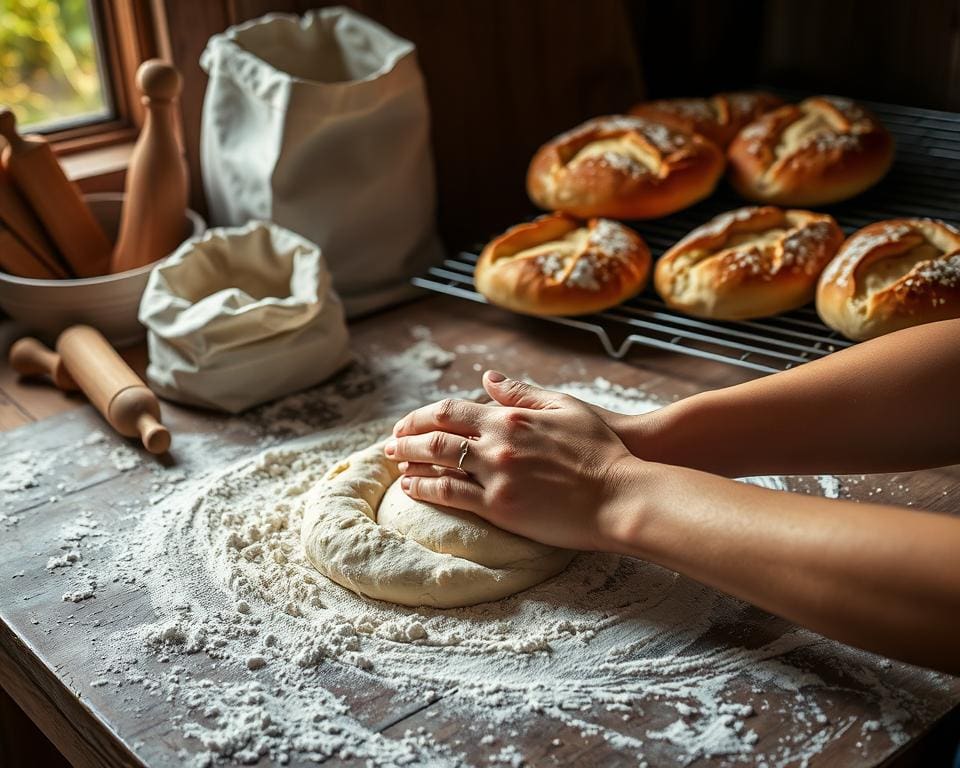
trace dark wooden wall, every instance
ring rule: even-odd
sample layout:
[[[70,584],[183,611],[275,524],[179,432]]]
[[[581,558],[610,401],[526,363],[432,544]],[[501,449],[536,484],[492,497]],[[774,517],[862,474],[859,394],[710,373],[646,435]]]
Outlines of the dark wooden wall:
[[[596,0],[345,0],[347,4],[417,43],[431,103],[442,234],[451,247],[488,234],[532,210],[524,194],[524,174],[529,157],[544,139],[592,115],[621,110],[641,96],[691,95],[763,84],[960,111],[960,0]],[[326,3],[313,0],[152,0],[171,31],[164,49],[185,72],[184,131],[194,184],[194,204],[202,208],[197,147],[205,76],[196,64],[208,37],[230,25],[273,11],[301,12]]]
[[[960,2],[953,0],[806,0],[802,4],[785,0],[770,0],[766,6],[761,65],[761,75],[764,81],[816,90],[848,93],[860,97],[960,112]]]
[[[695,94],[756,84],[769,84],[813,92],[826,92],[960,112],[960,0],[676,0],[672,2],[629,0],[642,67],[651,95]]]

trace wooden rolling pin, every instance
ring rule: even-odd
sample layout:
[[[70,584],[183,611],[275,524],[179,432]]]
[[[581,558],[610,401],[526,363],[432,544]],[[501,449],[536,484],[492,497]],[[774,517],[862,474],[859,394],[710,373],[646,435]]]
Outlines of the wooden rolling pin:
[[[66,391],[77,391],[79,387],[67,371],[60,355],[46,347],[43,343],[33,337],[24,337],[15,342],[11,347],[9,353],[9,361],[12,368],[22,375],[27,376],[49,376],[55,385],[60,389]]]
[[[3,108],[0,112],[0,133],[9,142],[3,153],[3,162],[13,182],[26,199],[52,241],[77,277],[91,277],[108,273],[112,245],[75,187],[67,178],[48,143],[40,137],[21,137],[16,131],[16,118],[11,110]]]
[[[67,329],[58,337],[56,354],[34,338],[19,339],[11,348],[9,358],[11,366],[19,372],[28,375],[46,374],[63,390],[80,388],[117,432],[128,437],[139,437],[147,451],[160,455],[169,449],[171,441],[170,431],[160,423],[160,407],[156,396],[123,360],[100,332],[89,326],[77,325]]]
[[[0,218],[0,270],[14,276],[39,279],[53,279],[64,276],[53,272],[37,257],[35,253],[28,249],[16,234],[6,227]]]
[[[4,259],[7,247],[0,248],[0,261],[7,272],[24,277],[52,279],[70,277],[36,218],[11,181],[5,169],[0,163],[0,223],[18,242],[8,246],[13,254]],[[29,252],[33,258],[25,258],[21,250]],[[10,266],[19,267],[18,272]]]

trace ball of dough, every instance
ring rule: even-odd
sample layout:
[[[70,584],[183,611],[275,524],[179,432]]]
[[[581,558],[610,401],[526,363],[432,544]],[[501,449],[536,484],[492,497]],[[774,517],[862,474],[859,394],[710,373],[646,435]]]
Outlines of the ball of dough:
[[[403,491],[398,479],[387,490],[379,506],[377,521],[380,526],[397,531],[435,552],[456,556],[490,568],[506,568],[520,566],[556,553],[557,549],[508,532],[469,512],[431,504],[413,499]]]
[[[330,470],[306,496],[301,536],[307,558],[322,574],[359,594],[408,606],[460,607],[501,599],[548,579],[565,569],[576,553],[543,545],[497,528],[473,514],[413,501],[399,488],[397,465],[383,455],[383,442],[353,454]]]

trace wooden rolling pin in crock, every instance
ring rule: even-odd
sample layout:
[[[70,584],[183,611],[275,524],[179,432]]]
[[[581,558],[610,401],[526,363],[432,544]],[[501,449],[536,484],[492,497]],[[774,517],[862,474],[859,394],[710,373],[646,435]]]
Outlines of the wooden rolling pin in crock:
[[[80,389],[117,432],[128,437],[139,437],[145,448],[153,454],[162,454],[169,449],[171,438],[169,430],[162,424],[159,403],[156,396],[123,360],[100,332],[89,326],[77,325],[67,329],[58,338],[55,353],[37,339],[26,337],[19,340],[10,348],[9,358],[11,366],[23,375],[48,375],[58,387],[67,391]]]
[[[3,152],[3,164],[10,177],[29,205],[58,250],[76,277],[91,277],[106,274],[109,267],[112,245],[73,183],[69,181],[47,142],[39,136],[20,136],[16,129],[16,118],[10,109],[0,109],[0,133],[6,140],[8,145]]]
[[[15,187],[6,170],[0,162],[0,268],[11,274],[28,278],[51,279],[65,278],[70,276],[58,257],[54,248],[44,233],[40,224]]]

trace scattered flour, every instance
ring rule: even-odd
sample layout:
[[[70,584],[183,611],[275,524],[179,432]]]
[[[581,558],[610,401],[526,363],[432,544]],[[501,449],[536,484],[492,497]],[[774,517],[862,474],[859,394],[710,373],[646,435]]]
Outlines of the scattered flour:
[[[50,557],[47,562],[46,568],[50,570],[63,567],[68,567],[80,561],[81,558],[79,550],[70,550],[62,555]]]
[[[52,573],[71,575],[63,600],[80,603],[95,597],[98,585],[118,584],[148,591],[156,621],[114,631],[102,667],[89,671],[94,688],[135,686],[178,707],[173,725],[196,749],[181,756],[188,765],[355,758],[371,765],[463,765],[456,741],[439,744],[423,727],[394,737],[366,721],[329,688],[329,680],[375,678],[395,691],[398,704],[443,701],[445,711],[459,711],[472,727],[461,739],[486,746],[490,765],[524,765],[526,758],[514,742],[517,724],[535,717],[566,725],[644,765],[649,751],[681,764],[712,756],[772,765],[803,764],[839,738],[856,721],[826,715],[838,692],[856,696],[872,714],[859,727],[896,745],[907,739],[907,726],[942,690],[941,677],[931,674],[923,698],[899,688],[888,661],[852,650],[799,628],[789,628],[771,640],[742,646],[714,635],[719,626],[766,627],[768,615],[672,572],[638,560],[607,554],[581,554],[562,575],[504,601],[455,610],[414,609],[363,599],[325,579],[304,560],[299,539],[303,495],[334,461],[385,434],[400,413],[452,393],[439,388],[439,378],[455,356],[432,342],[426,329],[414,329],[414,344],[399,354],[385,352],[355,366],[335,381],[227,421],[227,429],[247,430],[266,451],[200,475],[146,465],[154,475],[149,508],[130,503],[129,526],[105,542],[91,512],[81,512],[59,532],[59,553],[46,562]],[[642,391],[598,380],[552,386],[610,409],[640,414],[660,406]],[[792,737],[760,746],[751,718],[762,711],[766,728],[790,733]],[[843,671],[843,684],[822,679],[808,670],[814,658]],[[794,490],[791,478],[749,478],[758,485]],[[185,440],[180,450],[205,455],[211,444]],[[837,478],[819,478],[824,495],[839,495]],[[240,446],[217,457],[240,458],[245,450]]]
[[[56,501],[59,497],[40,497],[37,490],[43,483],[62,475],[65,467],[72,466],[76,468],[105,472],[111,469],[122,472],[131,470],[143,464],[139,451],[124,443],[112,444],[101,430],[95,430],[84,437],[56,448],[24,449],[2,457],[0,461],[0,509],[12,510],[7,512],[0,512],[0,527],[11,527],[21,521],[20,511],[48,502]],[[79,488],[60,481],[56,487],[59,492],[72,492]]]
[[[39,485],[41,477],[51,472],[55,464],[54,457],[50,454],[28,449],[16,452],[3,458],[3,471],[0,475],[0,492],[8,494],[33,488]]]
[[[118,471],[125,472],[136,468],[141,462],[141,457],[138,452],[125,445],[119,445],[110,452],[109,458],[111,463]]]
[[[816,478],[822,490],[822,495],[828,498],[836,499],[840,497],[841,484],[838,478],[831,475],[821,475]]]
[[[71,578],[74,587],[62,596],[63,601],[78,602],[95,597],[98,577],[88,566],[82,555],[82,548],[92,540],[105,539],[105,532],[101,530],[97,521],[88,509],[78,512],[72,521],[62,526],[59,532],[59,548],[62,554],[49,557],[45,568],[52,571],[59,568],[72,568]]]
[[[665,740],[683,749],[690,758],[742,755],[752,753],[757,740],[757,734],[751,730],[745,730],[744,722],[729,714],[722,714],[709,720],[705,727],[695,727],[681,719],[674,721],[661,731],[648,731],[646,735],[651,739]]]
[[[96,582],[92,581],[88,586],[79,588],[63,594],[62,600],[77,603],[95,596]]]

